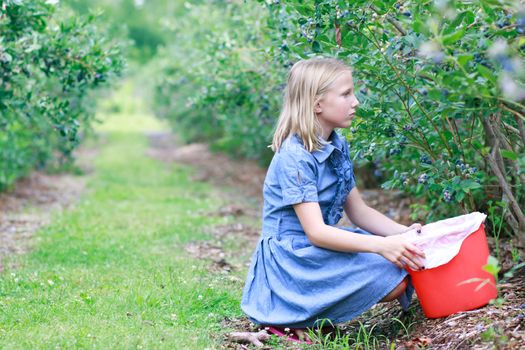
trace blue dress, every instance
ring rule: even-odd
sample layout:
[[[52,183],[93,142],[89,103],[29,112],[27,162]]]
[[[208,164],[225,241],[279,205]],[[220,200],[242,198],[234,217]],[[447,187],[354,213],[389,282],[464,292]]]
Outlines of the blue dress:
[[[346,141],[333,131],[328,142],[320,151],[308,152],[297,135],[287,138],[272,160],[265,179],[263,191],[264,199],[262,233],[257,245],[248,271],[241,304],[242,309],[252,322],[264,325],[284,326],[297,328],[316,326],[325,318],[335,324],[353,319],[381,300],[403,280],[407,273],[378,254],[368,253],[344,253],[317,247],[310,243],[293,209],[293,204],[304,202],[319,202],[325,224],[336,225],[341,218],[346,197],[355,185],[355,179]],[[410,286],[400,300],[403,307],[407,307],[414,289]],[[371,234],[363,230],[346,228],[344,230],[365,234]]]

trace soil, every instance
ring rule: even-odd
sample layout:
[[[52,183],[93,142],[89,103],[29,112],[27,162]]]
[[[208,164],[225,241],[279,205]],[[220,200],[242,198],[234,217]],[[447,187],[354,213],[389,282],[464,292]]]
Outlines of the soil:
[[[35,171],[27,177],[17,181],[11,190],[0,194],[0,271],[5,270],[4,261],[10,256],[27,252],[31,245],[33,234],[40,228],[49,223],[53,213],[64,210],[77,202],[85,188],[85,177],[66,174],[51,175]]]
[[[73,152],[76,160],[75,168],[81,175],[74,175],[67,173],[48,174],[40,171],[34,171],[28,176],[17,181],[10,190],[0,194],[0,272],[6,268],[5,264],[9,257],[27,252],[31,247],[33,235],[36,231],[50,222],[53,214],[70,208],[78,202],[86,187],[87,175],[93,171],[92,162],[99,151],[98,147],[107,141],[103,137],[98,137],[97,146],[88,147],[82,146]],[[16,268],[13,264],[10,268]]]
[[[476,310],[458,313],[445,318],[433,319],[426,319],[419,303],[415,299],[409,311],[403,312],[395,303],[379,304],[358,318],[337,328],[341,334],[356,335],[361,323],[368,329],[375,325],[372,335],[379,337],[385,336],[389,339],[395,339],[395,350],[430,349],[445,350],[456,349],[525,349],[525,269],[522,268],[511,278],[500,284],[499,301]],[[234,187],[239,195],[231,198],[232,203],[218,210],[215,215],[231,215],[238,217],[240,222],[246,215],[257,221],[262,204],[261,190],[266,170],[254,162],[243,160],[234,160],[224,155],[210,152],[206,144],[192,144],[178,147],[175,139],[170,134],[150,134],[150,141],[152,148],[147,152],[151,156],[167,163],[176,162],[190,165],[196,169],[195,180],[208,181],[218,186]],[[211,241],[189,243],[186,249],[193,257],[210,260],[210,270],[228,274],[239,267],[229,261],[236,252],[231,252],[224,248],[225,237],[237,237],[249,242],[243,246],[252,248],[259,235],[258,228],[239,223],[214,227],[210,231],[215,238]],[[361,193],[365,201],[371,206],[402,224],[411,224],[410,209],[411,200],[399,192],[389,192],[378,189],[363,189]],[[223,328],[255,334],[260,329],[244,317],[236,319],[225,318],[222,323]],[[512,245],[504,244],[500,247],[503,260],[503,272],[509,270],[513,263],[509,262]],[[254,347],[234,341],[225,333],[222,349],[246,349]],[[253,209],[253,204],[243,204],[242,197],[254,198],[253,194],[258,196],[257,210]],[[348,218],[344,218],[339,225],[347,226],[352,225]],[[494,242],[489,238],[489,244],[494,252]],[[395,318],[403,323],[403,327]]]

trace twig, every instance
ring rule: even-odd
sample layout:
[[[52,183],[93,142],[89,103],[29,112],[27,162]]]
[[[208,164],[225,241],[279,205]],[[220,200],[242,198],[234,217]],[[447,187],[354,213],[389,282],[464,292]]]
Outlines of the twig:
[[[514,152],[518,152],[513,149],[513,148],[509,142],[501,132],[500,128],[496,125],[494,126],[490,125],[492,130],[494,134],[500,141],[503,145],[503,148],[509,151]],[[521,174],[520,176],[520,167],[517,162],[509,160],[507,161],[510,162],[514,168],[516,173],[521,181],[521,185],[525,186],[525,175]],[[503,121],[500,120],[500,116],[497,116],[495,121],[498,123]],[[489,124],[491,124],[490,120],[489,119]]]
[[[503,126],[509,131],[518,136],[520,136],[520,131],[512,126],[502,121]],[[521,121],[518,117],[517,119]],[[523,136],[525,136],[524,134]]]
[[[341,35],[341,31],[340,24],[336,21],[338,20],[334,20],[335,38],[335,40],[338,46],[341,47],[342,42]]]
[[[456,321],[467,316],[469,314],[465,313],[463,313],[450,319],[444,321],[446,322],[443,323],[450,323],[454,321]]]
[[[478,331],[473,331],[471,332],[466,334],[464,338],[457,344],[456,345],[453,349],[454,350],[458,349],[463,343],[471,338],[476,335],[482,332]]]
[[[487,139],[489,145],[493,147],[496,143],[497,142],[497,138],[492,127],[489,120],[485,119],[487,118],[480,117]],[[503,160],[499,151],[495,153],[495,159],[496,163],[500,169],[505,169],[504,165]]]
[[[506,110],[510,112],[516,116],[514,117],[516,117],[522,120],[522,121],[525,120],[525,116],[523,114],[508,106],[505,102],[509,102],[505,100],[501,100],[501,106]],[[517,104],[520,108],[521,106],[521,110],[523,110],[523,106],[519,104]]]
[[[406,36],[407,34],[406,32],[397,21],[387,14],[386,18],[388,22],[392,24],[395,28],[402,36]],[[370,7],[376,14],[381,15],[379,12],[379,11],[374,5],[370,5]]]
[[[523,143],[525,146],[525,128],[523,122],[523,120],[517,115],[515,115],[515,119],[516,119],[518,125],[518,129]]]

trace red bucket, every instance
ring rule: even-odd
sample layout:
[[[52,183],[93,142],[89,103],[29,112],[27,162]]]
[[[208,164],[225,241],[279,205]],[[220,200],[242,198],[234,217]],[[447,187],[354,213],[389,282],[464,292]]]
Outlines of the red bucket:
[[[491,274],[481,268],[487,264],[489,254],[484,227],[483,223],[478,230],[468,236],[463,242],[457,255],[446,264],[431,269],[416,271],[408,270],[424,313],[427,318],[435,318],[444,317],[455,313],[475,309],[485,305],[498,296],[494,278]],[[466,282],[473,279],[480,279],[475,282]],[[477,289],[482,283],[484,284],[481,288]],[[488,278],[489,283],[484,283]]]

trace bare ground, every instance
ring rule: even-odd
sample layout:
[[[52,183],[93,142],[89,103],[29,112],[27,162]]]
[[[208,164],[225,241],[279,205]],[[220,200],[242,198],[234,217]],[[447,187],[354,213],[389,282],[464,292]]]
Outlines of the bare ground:
[[[393,304],[380,304],[357,319],[338,327],[341,334],[356,334],[361,322],[369,329],[375,325],[372,335],[379,337],[384,336],[395,340],[395,348],[400,350],[425,349],[449,350],[454,349],[525,349],[525,269],[521,268],[514,277],[499,285],[502,303],[495,303],[479,309],[461,313],[438,319],[426,319],[418,302],[414,302],[408,312],[402,312],[398,306]],[[227,274],[247,264],[232,263],[233,257],[239,254],[224,247],[226,237],[237,237],[246,241],[245,248],[251,250],[259,236],[259,228],[241,223],[243,217],[251,217],[252,221],[258,218],[262,202],[261,190],[266,170],[258,166],[255,162],[243,160],[234,160],[224,155],[210,152],[206,144],[192,144],[178,147],[175,139],[170,134],[151,134],[149,155],[164,162],[176,162],[190,165],[196,169],[194,179],[198,181],[208,181],[218,186],[234,187],[237,191],[236,195],[228,195],[225,201],[232,203],[211,214],[220,215],[232,215],[240,219],[238,223],[219,226],[209,229],[215,239],[204,242],[192,242],[185,247],[188,253],[197,258],[209,260],[211,271]],[[361,191],[367,203],[395,220],[406,224],[410,223],[410,199],[405,197],[400,193],[373,189]],[[222,324],[225,329],[231,329],[242,332],[257,332],[258,328],[244,317],[237,319],[224,319]],[[230,337],[224,335],[223,349],[248,349],[246,345],[232,341]],[[509,263],[510,249],[509,245],[502,245],[504,272],[513,265]],[[255,208],[252,202],[243,202],[242,198],[259,198]],[[352,224],[345,218],[340,224],[348,225]],[[492,247],[494,242],[488,239]]]
[[[85,189],[86,177],[64,173],[51,175],[43,172],[35,171],[28,176],[17,181],[11,190],[0,194],[0,272],[7,268],[4,263],[10,256],[27,252],[31,248],[33,234],[40,228],[49,223],[53,214],[68,208],[76,203]],[[96,149],[81,148],[76,152],[76,156],[82,159],[80,167],[84,173],[90,172],[89,162],[95,157]]]

